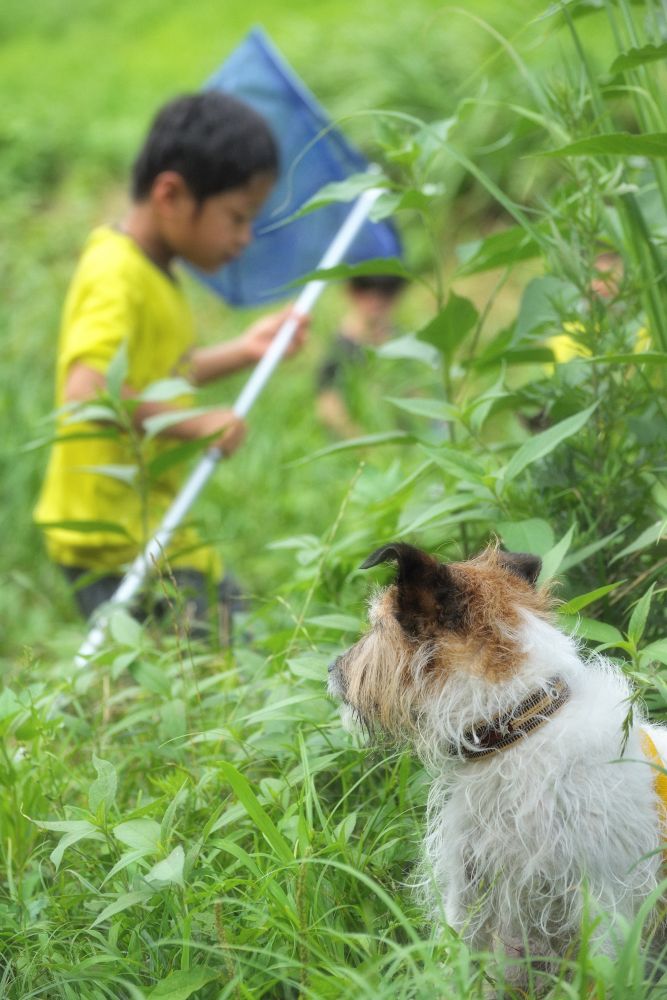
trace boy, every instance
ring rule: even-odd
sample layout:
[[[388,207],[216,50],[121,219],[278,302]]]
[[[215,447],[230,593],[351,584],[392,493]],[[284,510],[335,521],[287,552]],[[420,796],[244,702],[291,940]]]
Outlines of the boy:
[[[322,363],[318,375],[318,391],[317,410],[319,418],[332,432],[341,437],[353,437],[364,432],[351,416],[345,376],[353,369],[361,367],[366,359],[365,347],[378,347],[394,334],[393,315],[406,282],[403,277],[390,275],[368,275],[350,278],[346,286],[348,308],[343,318],[331,352]]]
[[[127,347],[128,368],[122,393],[128,399],[141,393],[148,384],[177,374],[197,386],[255,364],[263,355],[289,310],[263,318],[234,340],[204,348],[193,347],[193,322],[172,267],[177,256],[206,271],[214,271],[240,254],[251,240],[251,223],[275,181],[279,165],[275,141],[264,119],[243,103],[230,96],[211,91],[174,99],[158,113],[133,167],[130,209],[118,228],[100,227],[88,239],[66,299],[58,348],[56,406],[89,401],[105,389],[107,368],[123,343]],[[76,597],[85,616],[113,594],[127,566],[151,537],[178,488],[183,473],[171,466],[149,483],[147,495],[129,485],[112,470],[137,464],[130,435],[106,434],[104,424],[60,424],[59,435],[71,437],[54,445],[34,519],[44,525],[49,554],[77,586]],[[149,460],[182,443],[205,438],[231,455],[243,440],[245,426],[229,409],[218,408],[170,423],[147,447]],[[190,588],[192,618],[202,619],[210,580],[221,572],[215,552],[203,545],[192,528],[179,530],[172,542],[170,563],[178,586]],[[148,418],[179,409],[174,402],[140,401],[133,413],[134,428],[141,433]],[[303,342],[307,320],[301,316],[293,347]]]

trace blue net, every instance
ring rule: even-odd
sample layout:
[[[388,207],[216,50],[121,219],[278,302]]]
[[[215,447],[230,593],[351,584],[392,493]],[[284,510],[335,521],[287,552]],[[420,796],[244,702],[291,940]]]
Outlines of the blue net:
[[[254,306],[273,302],[295,295],[286,286],[314,270],[350,210],[349,203],[336,203],[320,208],[297,220],[286,221],[325,185],[368,170],[368,162],[331,123],[325,112],[260,29],[255,28],[248,35],[207,83],[205,87],[222,90],[243,100],[264,116],[270,125],[280,148],[281,168],[277,184],[254,223],[254,239],[242,256],[212,275],[195,270],[197,277],[229,303],[236,306]],[[401,256],[400,240],[393,226],[387,222],[375,223],[368,222],[362,228],[344,258],[344,263],[355,264],[369,259]]]

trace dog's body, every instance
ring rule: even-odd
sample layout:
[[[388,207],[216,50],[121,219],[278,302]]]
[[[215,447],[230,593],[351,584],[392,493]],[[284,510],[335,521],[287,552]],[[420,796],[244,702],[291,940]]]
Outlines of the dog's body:
[[[613,953],[618,919],[630,921],[661,879],[664,809],[656,790],[655,752],[667,761],[667,731],[635,719],[623,746],[630,687],[621,672],[602,657],[584,664],[574,641],[551,624],[547,594],[534,589],[540,560],[490,550],[473,561],[445,566],[413,547],[398,543],[375,552],[364,566],[395,559],[399,569],[396,583],[378,594],[370,607],[371,631],[331,666],[329,689],[360,722],[412,743],[434,777],[429,796],[423,883],[429,888],[432,913],[459,931],[479,951],[501,946],[508,955],[564,956],[578,936],[585,908],[603,914],[598,932],[600,947]]]

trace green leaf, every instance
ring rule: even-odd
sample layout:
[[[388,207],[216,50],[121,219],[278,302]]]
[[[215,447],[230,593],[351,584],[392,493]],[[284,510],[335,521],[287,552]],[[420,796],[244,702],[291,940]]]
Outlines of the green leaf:
[[[214,981],[220,977],[220,972],[212,969],[201,966],[189,970],[173,972],[155,986],[147,995],[147,1000],[187,1000],[194,993],[209,983]]]
[[[156,821],[146,818],[141,818],[121,823],[113,828],[114,836],[122,843],[134,850],[140,850],[147,854],[159,854],[160,826]]]
[[[312,617],[307,619],[307,623],[340,632],[359,632],[360,628],[360,620],[351,615],[337,614],[325,614]]]
[[[408,334],[398,337],[394,337],[376,349],[376,356],[386,359],[414,361],[425,364],[436,370],[440,368],[440,358],[437,349],[423,341],[419,340],[412,334]]]
[[[505,389],[505,373],[503,369],[494,384],[488,390],[477,396],[466,405],[463,419],[468,421],[475,435],[479,436],[486,421],[493,409],[499,410],[509,406],[516,410],[516,398]]]
[[[441,468],[456,479],[474,483],[482,483],[487,476],[487,470],[471,455],[451,446],[443,445],[437,448],[423,448],[424,452]]]
[[[598,405],[597,401],[585,410],[564,420],[531,438],[518,449],[501,472],[506,483],[511,481],[528,466],[550,453],[565,439],[577,433],[588,421]]]
[[[594,355],[577,358],[578,363],[590,364],[631,365],[636,366],[645,364],[650,366],[657,365],[659,366],[667,364],[667,352],[663,353],[652,351],[634,351],[636,352],[613,353],[602,355]]]
[[[606,585],[584,594],[578,596],[565,603],[558,608],[558,614],[563,615],[573,615],[586,606],[593,603],[620,586],[623,581],[619,581],[611,584]]]
[[[42,829],[65,833],[49,857],[56,869],[58,869],[64,853],[67,848],[84,839],[104,840],[103,836],[96,826],[86,820],[60,821],[32,821]]]
[[[357,820],[357,811],[352,811],[346,815],[344,819],[336,826],[333,832],[333,840],[343,843],[348,842],[354,830]]]
[[[394,215],[398,209],[401,201],[401,194],[397,192],[387,191],[380,195],[371,207],[368,218],[373,222],[379,222]]]
[[[12,718],[21,711],[23,707],[14,692],[9,688],[4,688],[0,694],[0,720]]]
[[[641,652],[643,657],[646,656],[651,660],[655,660],[667,666],[667,639],[661,639],[650,644],[643,648]]]
[[[160,695],[165,698],[171,698],[171,680],[168,671],[154,663],[142,659],[141,662],[133,663],[129,668],[132,675],[137,682],[146,690],[154,694]]]
[[[97,827],[87,820],[64,820],[48,821],[34,820],[33,818],[32,822],[41,829],[57,832],[75,833],[79,832],[86,833],[98,832]]]
[[[117,424],[118,416],[112,406],[97,401],[97,403],[85,403],[77,404],[75,408],[65,417],[63,423],[66,425],[88,422],[95,422],[112,423]],[[108,429],[101,429],[101,436],[108,436]],[[98,435],[92,434],[93,437]],[[114,433],[118,433],[117,429]]]
[[[564,560],[562,566],[564,572],[572,567],[578,565],[602,549],[620,534],[624,532],[625,528],[621,527],[600,539],[568,554]]]
[[[154,890],[149,889],[134,891],[123,894],[101,911],[91,926],[92,929],[118,913],[130,907],[147,900],[154,894]]]
[[[302,679],[313,680],[321,683],[327,672],[327,664],[331,657],[324,657],[320,655],[306,654],[302,654],[294,658],[287,659],[286,663],[294,676]]]
[[[238,799],[257,828],[261,832],[280,860],[285,864],[289,865],[295,860],[288,844],[259,802],[247,780],[229,762],[223,761],[219,766],[223,776],[232,788]]]
[[[651,602],[655,586],[655,582],[637,602],[633,610],[628,627],[628,637],[636,646],[640,642],[644,632],[650,609]]]
[[[553,351],[547,347],[509,347],[501,351],[491,350],[484,352],[478,356],[462,363],[466,366],[481,371],[490,368],[496,368],[500,362],[505,366],[524,365],[538,365],[553,363],[554,359]]]
[[[144,850],[135,849],[123,853],[118,861],[107,873],[101,884],[103,885],[109,881],[114,875],[128,867],[129,865],[141,860],[146,856]]]
[[[164,843],[168,843],[177,811],[181,806],[187,797],[187,791],[188,779],[184,779],[180,787],[176,793],[172,798],[161,820],[161,838]],[[184,709],[186,705],[182,702],[173,702],[166,704],[179,705]]]
[[[497,530],[504,544],[510,551],[531,553],[536,555],[543,556],[554,547],[555,540],[553,531],[547,522],[538,518],[534,518],[515,522],[498,522]]]
[[[376,447],[380,445],[409,442],[413,440],[412,436],[403,431],[391,431],[361,437],[337,443],[318,450],[305,457],[290,463],[288,467],[297,467],[328,455],[363,447]]]
[[[137,478],[138,470],[137,466],[127,465],[114,465],[109,464],[105,465],[77,466],[76,470],[82,472],[86,472],[104,476],[124,483],[128,485],[133,485]]]
[[[580,294],[577,288],[568,281],[549,275],[530,280],[521,298],[515,333],[515,340],[521,342],[527,337],[549,327],[561,329],[563,316],[569,312],[578,300]],[[531,351],[535,349],[531,344]]]
[[[541,252],[539,244],[522,226],[515,226],[486,237],[484,240],[457,246],[457,255],[462,262],[456,273],[460,276],[474,274],[502,267],[509,267],[518,262],[539,256]]]
[[[195,408],[183,409],[178,408],[149,417],[142,421],[145,439],[149,439],[155,437],[164,431],[190,418],[197,417],[210,411],[211,407],[199,407]]]
[[[570,632],[583,638],[596,642],[611,645],[618,645],[624,642],[623,636],[618,629],[608,624],[584,617],[563,615],[558,622]]]
[[[450,514],[475,506],[478,502],[477,498],[468,494],[456,494],[441,501],[429,505],[427,509],[416,515],[408,509],[403,510],[399,519],[398,527],[401,534],[410,534]]]
[[[660,45],[649,44],[639,47],[630,49],[616,57],[610,68],[609,72],[612,76],[647,64],[655,61],[662,60],[667,58],[667,42]]]
[[[109,619],[109,630],[111,636],[119,645],[136,649],[141,645],[143,634],[142,627],[138,621],[122,608],[116,608],[112,613]]]
[[[348,202],[353,201],[366,191],[382,187],[388,187],[389,183],[387,178],[376,172],[361,172],[363,173],[352,174],[343,181],[332,182],[325,185],[293,215],[283,222],[293,221],[306,215],[317,209],[333,203]]]
[[[650,158],[662,158],[667,156],[667,132],[635,134],[624,132],[602,134],[579,140],[554,150],[537,155],[550,157],[604,155],[635,156],[642,156]]]
[[[373,205],[369,214],[369,219],[374,222],[378,222],[393,215],[398,212],[409,210],[422,212],[429,212],[432,208],[434,196],[417,189],[410,189],[403,192],[384,192]],[[437,196],[443,196],[440,188],[436,193]]]
[[[285,713],[284,709],[299,706],[303,707],[310,702],[309,708],[303,710],[312,721],[312,702],[321,702],[321,694],[304,688],[301,693],[289,696],[277,701],[271,701],[262,708],[256,710],[238,719],[239,724],[253,726],[260,722],[271,720],[277,721],[280,725],[284,725],[286,720],[290,718],[290,713]]]
[[[157,381],[148,385],[136,398],[144,402],[158,402],[171,400],[185,396],[192,396],[195,391],[195,387],[187,380],[183,378],[170,378]]]
[[[175,884],[181,887],[184,885],[183,877],[185,857],[183,846],[179,845],[164,860],[157,862],[144,876],[147,882],[159,882],[171,884]]]
[[[645,530],[631,543],[614,556],[611,561],[612,563],[625,556],[641,550],[660,541],[667,532],[667,520],[662,520],[657,522]]]
[[[452,419],[460,419],[460,410],[440,399],[386,397],[386,401],[399,409],[414,415],[437,421],[446,421]]]
[[[466,336],[477,324],[479,317],[478,312],[470,300],[451,292],[446,305],[428,324],[417,333],[418,339],[434,346],[447,358],[451,358]]]
[[[544,555],[542,562],[542,568],[539,577],[539,581],[542,585],[554,577],[560,567],[565,556],[570,547],[575,529],[573,524],[566,534],[551,550]]]
[[[104,804],[107,813],[113,807],[117,788],[117,775],[113,764],[105,760],[98,758],[93,752],[92,761],[98,776],[90,786],[88,799],[90,811],[95,815],[100,805]]]
[[[83,839],[92,839],[104,841],[103,835],[99,831],[95,830],[92,832],[74,832],[64,835],[50,855],[50,859],[57,870],[62,860],[65,850]]]
[[[119,346],[107,369],[106,378],[106,384],[109,395],[116,400],[120,401],[123,386],[127,379],[128,367],[128,345],[127,340],[123,340]]]

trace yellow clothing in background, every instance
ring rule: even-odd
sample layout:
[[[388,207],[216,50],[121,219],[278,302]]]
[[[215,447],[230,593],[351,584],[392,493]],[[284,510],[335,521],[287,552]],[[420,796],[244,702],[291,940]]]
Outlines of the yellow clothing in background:
[[[149,383],[178,374],[179,361],[194,343],[193,319],[179,285],[156,266],[127,235],[104,226],[90,234],[66,298],[59,340],[56,376],[56,406],[61,408],[67,371],[76,361],[104,374],[123,342],[127,344],[128,368],[126,382],[134,391],[142,391]],[[132,560],[153,534],[184,477],[182,466],[172,467],[151,484],[147,507],[149,523],[143,524],[141,500],[135,487],[94,470],[95,466],[132,466],[137,464],[126,436],[98,436],[105,433],[104,424],[69,424],[59,420],[58,435],[95,434],[53,444],[43,489],[35,511],[35,521],[44,524],[65,521],[109,522],[122,528],[125,534],[102,527],[88,532],[75,527],[45,527],[48,552],[58,564],[88,569],[115,570]],[[185,528],[176,534],[169,551],[200,546],[172,562],[206,572],[218,573],[217,557],[209,548],[202,548],[195,531]],[[149,460],[174,446],[174,441],[158,437],[148,445]]]
[[[555,364],[562,364],[577,358],[584,358],[593,356],[591,350],[576,339],[576,334],[583,332],[583,326],[579,323],[569,322],[563,324],[564,332],[548,339],[547,346],[553,351]],[[646,328],[642,327],[637,331],[633,351],[637,353],[650,350],[651,346],[650,339]]]

